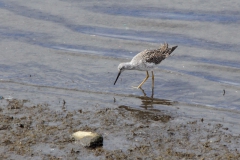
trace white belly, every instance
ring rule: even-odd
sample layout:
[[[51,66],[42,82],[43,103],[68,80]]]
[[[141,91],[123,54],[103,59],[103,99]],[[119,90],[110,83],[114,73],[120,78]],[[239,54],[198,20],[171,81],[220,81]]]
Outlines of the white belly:
[[[137,70],[144,71],[152,71],[155,70],[153,69],[157,67],[155,66],[158,66],[153,63],[142,63],[138,65],[137,65],[135,69]]]

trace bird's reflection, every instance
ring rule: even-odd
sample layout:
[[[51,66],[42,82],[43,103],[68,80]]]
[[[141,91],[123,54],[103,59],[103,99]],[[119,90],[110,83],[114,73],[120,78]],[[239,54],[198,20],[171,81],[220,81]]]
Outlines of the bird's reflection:
[[[143,89],[142,88],[138,88],[141,90],[145,97],[147,97],[147,95]],[[154,95],[154,88],[152,88],[152,92],[151,97],[152,99]]]
[[[132,113],[132,115],[138,119],[143,121],[146,120],[152,120],[157,121],[168,122],[172,117],[171,115],[167,114],[162,111],[158,109],[154,109],[154,105],[165,105],[170,106],[168,105],[173,105],[174,102],[170,100],[154,98],[154,88],[152,88],[152,93],[150,97],[148,97],[144,90],[142,88],[138,88],[142,90],[143,96],[139,96],[135,97],[141,99],[142,103],[140,106],[142,108],[137,108],[129,106],[123,105],[119,106],[119,109],[123,109]]]
[[[151,96],[147,96],[147,95],[143,89],[141,88],[140,88],[144,96],[138,96],[137,98],[141,99],[142,103],[140,107],[147,109],[152,108],[154,107],[152,106],[156,104],[159,105],[173,105],[173,101],[169,100],[163,99],[154,98],[154,88],[152,88],[152,91]]]

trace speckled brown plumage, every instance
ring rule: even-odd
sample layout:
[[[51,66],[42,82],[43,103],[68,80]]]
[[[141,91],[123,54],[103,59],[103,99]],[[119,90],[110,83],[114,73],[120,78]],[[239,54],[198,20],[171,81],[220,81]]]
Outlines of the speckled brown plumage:
[[[156,65],[158,64],[172,53],[177,47],[178,46],[171,47],[173,48],[168,48],[168,44],[166,43],[162,45],[161,45],[159,49],[151,50],[145,50],[139,53],[136,58],[140,58],[140,56],[142,60],[148,63],[154,63]]]

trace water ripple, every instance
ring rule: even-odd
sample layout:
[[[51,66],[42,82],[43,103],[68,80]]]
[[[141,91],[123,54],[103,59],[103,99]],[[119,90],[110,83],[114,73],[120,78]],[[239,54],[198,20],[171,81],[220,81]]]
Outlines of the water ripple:
[[[149,31],[141,31],[121,29],[102,27],[93,26],[85,25],[77,25],[70,22],[69,20],[62,17],[45,13],[35,9],[30,9],[24,6],[20,6],[11,2],[10,4],[6,5],[7,4],[0,5],[0,7],[8,10],[18,15],[21,15],[30,18],[58,23],[75,32],[113,38],[128,40],[140,41],[147,42],[156,43],[160,43],[167,42],[186,46],[195,47],[213,50],[219,50],[236,52],[240,52],[240,47],[239,45],[220,43],[213,41],[209,41],[205,39],[199,38],[195,38],[180,34],[167,33],[163,32]],[[183,14],[185,12],[180,11],[176,12],[173,11],[163,10],[160,8],[151,8],[150,12],[149,9],[140,9],[142,10],[131,8],[122,8],[118,6],[114,7],[102,7],[97,6],[90,8],[86,8],[93,11],[100,12],[115,14],[140,15],[145,13],[151,13],[157,11],[161,16],[161,12],[163,12],[163,15],[173,15],[169,17],[186,17],[185,15],[192,15],[190,20],[198,19],[209,20],[213,20],[226,23],[234,22],[238,22],[240,19],[239,13],[227,12],[223,14],[219,13],[214,13],[209,14],[205,13],[197,14],[192,12]],[[44,39],[49,39],[48,37]]]
[[[151,31],[142,31],[130,30],[111,28],[100,27],[94,26],[78,25],[72,26],[68,26],[73,30],[82,33],[107,37],[128,40],[141,41],[155,43],[162,43],[166,41],[167,42],[185,46],[196,47],[206,49],[217,50],[226,51],[239,52],[240,50],[240,46],[232,44],[225,44],[207,40],[200,38],[193,38],[185,35],[179,34]]]
[[[132,7],[126,7],[118,6],[114,5],[114,6],[107,7],[109,6],[99,6],[87,7],[86,9],[94,12],[107,14],[124,16],[139,17],[157,19],[179,20],[188,21],[214,22],[226,24],[231,23],[239,23],[240,21],[240,12],[225,11],[223,12],[204,12],[204,13],[200,11],[179,10],[171,8],[167,9],[166,8],[150,7],[136,7],[130,6]]]

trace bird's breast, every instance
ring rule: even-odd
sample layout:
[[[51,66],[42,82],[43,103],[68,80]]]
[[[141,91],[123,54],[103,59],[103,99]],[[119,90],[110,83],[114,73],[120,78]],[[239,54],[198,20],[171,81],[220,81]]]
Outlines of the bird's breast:
[[[152,70],[157,66],[153,63],[141,63],[139,64],[134,67],[136,69],[134,70],[147,71]]]

